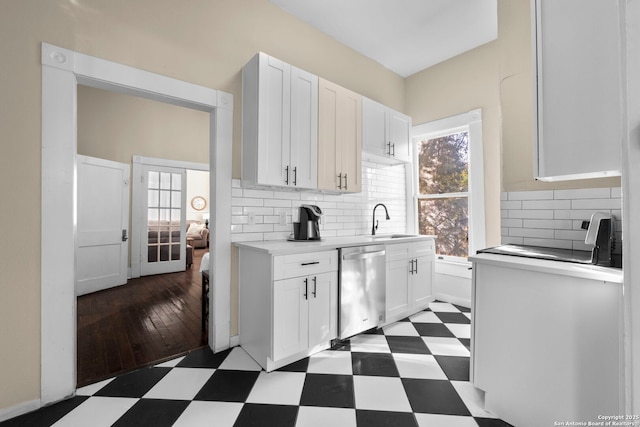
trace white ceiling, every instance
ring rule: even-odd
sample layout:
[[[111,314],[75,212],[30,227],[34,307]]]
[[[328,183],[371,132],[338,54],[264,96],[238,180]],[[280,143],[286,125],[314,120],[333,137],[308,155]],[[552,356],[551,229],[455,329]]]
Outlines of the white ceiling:
[[[403,77],[408,76],[452,57],[491,41],[497,38],[497,0],[268,0],[272,3],[362,54],[374,60]]]

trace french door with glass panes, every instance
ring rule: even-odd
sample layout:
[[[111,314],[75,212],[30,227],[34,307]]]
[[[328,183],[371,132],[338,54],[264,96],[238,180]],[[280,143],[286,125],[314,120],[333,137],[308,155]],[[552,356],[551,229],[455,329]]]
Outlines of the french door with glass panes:
[[[143,199],[146,224],[141,241],[143,246],[141,257],[141,275],[161,274],[186,270],[186,223],[185,219],[186,183],[186,169],[148,165],[143,167],[143,187],[146,191],[146,195]]]

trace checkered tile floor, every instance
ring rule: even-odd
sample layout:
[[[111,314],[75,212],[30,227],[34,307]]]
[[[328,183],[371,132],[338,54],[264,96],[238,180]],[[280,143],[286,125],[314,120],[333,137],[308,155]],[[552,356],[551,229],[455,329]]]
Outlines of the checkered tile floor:
[[[251,426],[304,427],[395,426],[436,427],[509,426],[482,410],[482,396],[469,382],[470,313],[468,309],[441,302],[433,302],[428,309],[382,329],[359,335],[333,348],[267,374],[239,346],[215,355],[208,349],[197,350],[184,357],[78,389],[76,397],[5,422],[1,426],[175,426]]]

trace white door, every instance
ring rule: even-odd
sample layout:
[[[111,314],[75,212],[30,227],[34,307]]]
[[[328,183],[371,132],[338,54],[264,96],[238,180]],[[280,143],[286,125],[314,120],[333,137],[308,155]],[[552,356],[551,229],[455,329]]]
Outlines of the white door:
[[[145,213],[146,223],[141,229],[142,234],[141,275],[162,274],[186,270],[186,222],[185,218],[186,184],[186,169],[148,165],[143,167],[143,173],[142,177],[145,194],[140,202]]]
[[[83,295],[127,283],[128,246],[127,235],[129,216],[129,187],[130,165],[91,157],[77,155],[78,175],[78,214],[76,261],[76,295]]]

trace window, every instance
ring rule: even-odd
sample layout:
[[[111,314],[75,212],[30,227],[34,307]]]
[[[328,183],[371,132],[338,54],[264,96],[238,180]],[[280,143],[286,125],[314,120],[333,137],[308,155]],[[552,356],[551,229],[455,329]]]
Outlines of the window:
[[[484,246],[484,222],[482,160],[482,147],[481,114],[479,109],[474,111],[445,119],[416,126],[412,130],[414,149],[414,176],[415,186],[414,203],[415,221],[419,234],[436,235],[436,252],[440,259],[456,260],[465,258],[479,248]]]

